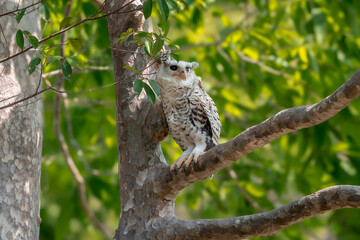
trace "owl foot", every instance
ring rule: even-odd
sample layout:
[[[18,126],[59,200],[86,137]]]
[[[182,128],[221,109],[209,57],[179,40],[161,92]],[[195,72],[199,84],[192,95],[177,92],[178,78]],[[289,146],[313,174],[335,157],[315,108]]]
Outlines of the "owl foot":
[[[180,168],[185,161],[186,163],[187,158],[188,160],[189,155],[181,155],[171,166],[171,170],[174,171],[176,167],[176,170]]]
[[[194,153],[190,154],[189,158],[185,161],[186,167],[187,169],[193,161],[194,161],[194,162],[196,165],[198,158],[204,153],[202,152],[198,153]]]
[[[199,152],[193,152],[189,155],[184,155],[180,156],[171,166],[171,169],[172,171],[180,169],[185,162],[185,168],[188,168],[194,160],[194,163],[197,163],[198,158],[203,154],[203,152],[197,153]]]

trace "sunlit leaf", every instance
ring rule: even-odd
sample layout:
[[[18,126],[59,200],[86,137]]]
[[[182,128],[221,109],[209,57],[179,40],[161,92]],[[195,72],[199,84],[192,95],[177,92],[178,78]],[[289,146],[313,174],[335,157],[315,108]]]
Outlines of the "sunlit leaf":
[[[134,36],[134,40],[138,40],[149,37],[149,33],[141,31],[139,31],[135,33]]]
[[[122,68],[124,68],[132,71],[140,75],[142,75],[142,73],[136,69],[128,65],[127,65]]]
[[[150,56],[153,56],[151,55],[152,51],[152,48],[153,44],[151,40],[147,39],[146,38],[145,43],[144,49],[146,53]]]
[[[62,57],[60,56],[52,56],[46,60],[46,63],[47,65],[52,63],[54,61],[62,59]]]
[[[169,16],[169,9],[167,4],[165,0],[158,0],[158,4],[160,11],[161,14],[163,18],[167,21],[167,20]]]
[[[66,17],[61,21],[60,25],[60,29],[66,28],[66,27],[70,26],[70,22],[72,19],[72,17]]]
[[[119,42],[120,44],[127,40],[133,33],[133,29],[131,28],[130,27],[127,31],[122,33],[119,38],[115,39],[114,43],[115,43]]]

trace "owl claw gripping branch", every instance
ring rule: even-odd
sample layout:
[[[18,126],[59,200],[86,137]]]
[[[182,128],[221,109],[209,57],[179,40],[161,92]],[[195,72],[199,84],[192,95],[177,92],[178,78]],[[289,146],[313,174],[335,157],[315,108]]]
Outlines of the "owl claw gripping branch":
[[[200,80],[193,71],[199,64],[195,62],[190,62],[171,60],[168,52],[162,55],[156,79],[160,87],[160,94],[166,119],[172,136],[183,151],[181,155],[171,166],[171,170],[178,170],[185,162],[185,167],[188,168],[192,162],[196,163],[199,156],[209,149],[218,144],[221,125],[217,109],[213,101],[203,88]]]

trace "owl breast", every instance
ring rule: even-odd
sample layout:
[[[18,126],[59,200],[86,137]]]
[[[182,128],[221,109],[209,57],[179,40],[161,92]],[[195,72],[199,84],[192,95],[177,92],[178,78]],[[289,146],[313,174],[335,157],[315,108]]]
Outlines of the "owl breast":
[[[163,92],[162,97],[163,106],[170,132],[173,138],[184,152],[190,146],[194,146],[196,142],[206,142],[208,149],[217,144],[212,141],[212,133],[210,123],[208,119],[201,108],[199,108],[200,104],[197,96],[201,94],[197,88],[192,88],[194,89],[184,87],[180,88],[174,87],[175,88],[170,88]],[[202,121],[201,127],[194,121]]]

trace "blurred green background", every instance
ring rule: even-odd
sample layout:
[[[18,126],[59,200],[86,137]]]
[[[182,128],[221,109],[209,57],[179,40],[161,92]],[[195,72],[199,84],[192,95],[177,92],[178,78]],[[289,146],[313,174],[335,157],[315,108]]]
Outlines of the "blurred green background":
[[[222,123],[221,142],[226,142],[247,128],[259,123],[286,108],[318,102],[333,92],[351,76],[359,66],[360,52],[359,26],[360,22],[360,1],[352,0],[254,0],[244,1],[166,0],[170,10],[170,29],[168,38],[181,48],[179,59],[199,62],[200,66],[196,71],[203,81],[203,85],[217,105]],[[357,99],[350,106],[328,121],[315,127],[288,134],[239,160],[226,169],[221,170],[211,179],[196,183],[181,192],[175,203],[178,216],[186,219],[195,218],[221,218],[253,214],[259,211],[267,211],[326,187],[341,184],[360,185],[360,103]],[[117,227],[120,211],[117,154],[114,85],[109,87],[113,82],[112,60],[106,18],[85,23],[69,31],[65,47],[65,54],[73,68],[72,81],[65,81],[65,90],[69,91],[66,99],[61,122],[61,128],[77,166],[86,181],[88,202],[91,209],[112,235]],[[93,226],[81,207],[75,182],[65,162],[54,132],[54,93],[43,93],[45,115],[42,171],[41,228],[41,239],[71,240],[92,239],[104,239],[101,233]],[[331,212],[299,223],[284,230],[275,236],[262,239],[360,239],[360,211],[346,209]],[[45,21],[45,10],[42,6],[43,38],[59,30],[67,0],[45,1],[51,17]],[[98,8],[94,2],[74,0],[71,9],[69,24],[73,24],[93,14]],[[161,144],[168,163],[172,163],[182,153],[170,136]],[[56,37],[46,42],[48,57],[59,54],[60,37]],[[155,2],[151,19],[155,30],[161,16]],[[57,70],[59,65],[55,62],[44,68],[44,74]],[[48,83],[55,83],[57,76],[47,78]],[[94,89],[89,92],[81,92],[88,89]]]

